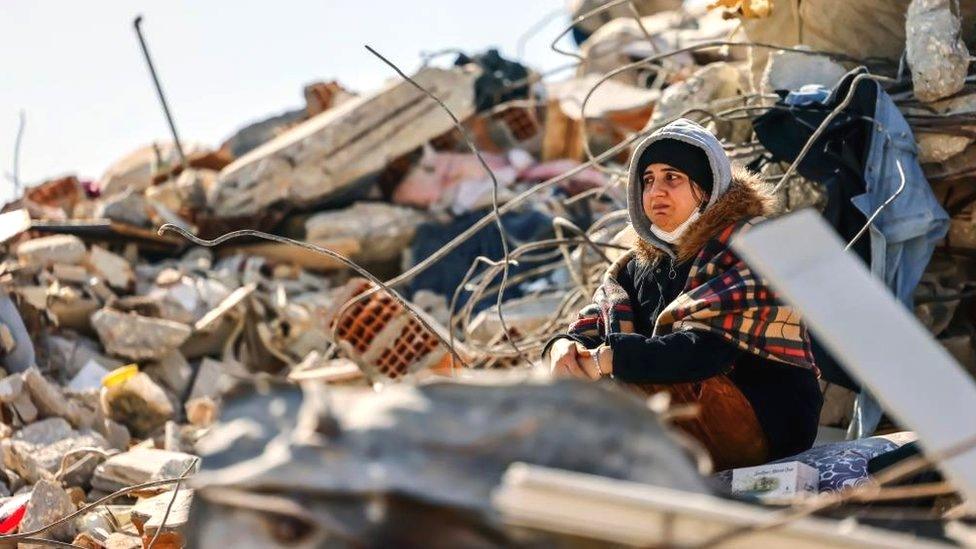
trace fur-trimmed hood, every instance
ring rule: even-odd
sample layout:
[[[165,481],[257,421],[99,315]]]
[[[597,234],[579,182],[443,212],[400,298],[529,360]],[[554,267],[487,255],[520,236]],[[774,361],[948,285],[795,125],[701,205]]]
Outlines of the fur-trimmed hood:
[[[728,190],[732,180],[732,166],[719,140],[708,130],[699,124],[689,119],[679,118],[650,134],[635,147],[630,161],[627,196],[629,214],[634,232],[643,240],[661,249],[669,255],[675,255],[666,243],[654,234],[652,222],[644,214],[642,197],[644,188],[643,174],[639,172],[644,164],[641,160],[653,144],[663,141],[672,141],[698,148],[704,153],[712,179],[709,186],[710,194],[706,208],[712,208]]]
[[[730,225],[746,219],[767,216],[771,210],[772,198],[761,190],[762,183],[758,176],[741,167],[732,167],[731,183],[725,192],[701,214],[700,218],[691,225],[671,249],[666,244],[648,241],[638,235],[634,248],[636,257],[642,261],[653,262],[663,255],[675,255],[678,262],[683,262],[694,257],[705,244]]]

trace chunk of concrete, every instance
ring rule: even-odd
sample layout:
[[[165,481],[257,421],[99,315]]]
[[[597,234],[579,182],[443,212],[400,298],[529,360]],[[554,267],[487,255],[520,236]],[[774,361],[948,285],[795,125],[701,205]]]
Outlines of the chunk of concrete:
[[[120,450],[127,450],[131,442],[131,436],[128,429],[122,424],[110,419],[105,418],[99,430],[112,448]]]
[[[686,111],[693,108],[713,110],[723,110],[744,104],[743,96],[748,88],[747,75],[741,68],[731,63],[719,62],[707,65],[699,69],[686,79],[665,89],[649,121],[649,126],[657,126],[665,124],[679,117]],[[735,122],[722,122],[715,131],[719,136],[737,142],[744,141],[746,136],[752,131],[750,121],[737,121]],[[701,118],[701,114],[688,114],[692,118]]]
[[[185,324],[168,320],[142,316],[137,314],[121,312],[109,309],[101,309],[92,315],[91,322],[103,345],[110,354],[137,361],[160,358],[169,352],[178,348],[191,334],[191,328]]]
[[[147,205],[144,197],[136,192],[129,190],[122,193],[105,198],[98,206],[95,211],[96,217],[109,219],[118,222],[141,227],[149,225],[150,221],[147,211]]]
[[[25,391],[15,397],[10,403],[10,405],[22,422],[26,424],[33,422],[38,417],[38,410],[31,400],[29,394]]]
[[[49,381],[35,368],[31,368],[22,374],[25,386],[30,395],[32,401],[37,406],[40,417],[44,418],[55,417],[71,418],[69,407],[67,402],[59,387]]]
[[[92,246],[88,256],[88,262],[94,273],[107,282],[113,288],[120,290],[126,290],[134,283],[134,273],[131,266],[127,260],[120,256],[104,249],[98,246]]]
[[[354,260],[367,262],[395,260],[412,243],[417,227],[426,218],[415,209],[390,204],[360,202],[346,209],[323,212],[312,216],[306,222],[306,240],[315,243],[326,244],[330,241],[351,239],[359,244],[357,252],[352,255]]]
[[[145,483],[150,481],[180,476],[184,471],[199,459],[195,456],[190,454],[150,448],[134,448],[127,452],[110,457],[96,468],[92,483],[93,487],[102,491],[111,492],[127,486]]]
[[[177,351],[172,351],[159,359],[143,366],[142,371],[149,375],[153,380],[177,394],[182,394],[186,389],[192,372],[189,364],[181,352]]]
[[[131,521],[143,535],[143,540],[151,540],[158,532],[157,547],[183,547],[185,544],[182,533],[188,521],[193,495],[193,489],[182,488],[176,494],[171,490],[153,497],[140,499],[133,507],[131,513]]]
[[[99,434],[89,430],[77,431],[71,428],[70,424],[62,418],[51,418],[33,423],[17,432],[14,436],[1,442],[4,466],[12,470],[28,482],[32,483],[45,478],[50,478],[59,469],[63,454],[76,448],[89,447],[108,449],[110,444]],[[94,462],[88,471],[89,475],[94,467]]]
[[[847,71],[843,66],[826,56],[820,55],[813,55],[789,51],[778,51],[770,55],[767,65],[761,78],[760,90],[764,93],[771,93],[777,90],[796,90],[805,85],[810,84],[821,85],[828,88],[833,88],[843,77]]]
[[[71,380],[68,385],[68,388],[75,391],[95,390],[100,389],[102,380],[110,371],[94,360],[89,360],[75,376]]]
[[[222,170],[208,202],[218,216],[237,216],[254,214],[277,202],[310,205],[352,190],[352,186],[366,176],[380,171],[389,161],[411,151],[453,127],[451,119],[420,91],[408,82],[399,79],[375,93],[355,98],[309,119],[239,158]],[[480,70],[424,68],[413,77],[417,82],[443,101],[461,120],[474,113],[474,83]]]
[[[83,241],[78,237],[71,235],[53,235],[32,239],[21,243],[17,249],[17,256],[21,264],[28,266],[44,267],[56,263],[74,265],[79,264],[85,259],[86,251]]]
[[[69,495],[56,481],[40,480],[35,484],[23,518],[19,527],[20,531],[30,531],[50,524],[74,512],[76,509]],[[45,532],[45,536],[62,541],[71,541],[75,535],[75,527],[72,521],[68,521]],[[36,548],[47,548],[47,544],[20,543],[17,547]]]
[[[132,377],[121,382],[103,388],[101,398],[103,411],[109,418],[125,425],[134,435],[142,437],[149,436],[175,414],[173,405],[165,391],[142,371]]]
[[[969,53],[966,45],[961,36],[961,22],[952,9],[952,2],[948,0],[912,0],[908,8],[905,21],[906,37],[906,57],[911,70],[915,96],[921,101],[928,102],[951,96],[963,88],[969,65]]]

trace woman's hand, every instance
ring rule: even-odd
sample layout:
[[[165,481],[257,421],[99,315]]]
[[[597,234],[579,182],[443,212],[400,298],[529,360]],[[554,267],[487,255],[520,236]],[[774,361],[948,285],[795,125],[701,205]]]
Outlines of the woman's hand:
[[[605,370],[601,371],[602,365],[597,364],[595,354],[578,343],[570,339],[560,339],[553,343],[549,353],[551,375],[558,377],[574,377],[592,380],[599,379],[603,374],[610,373]],[[600,355],[608,355],[609,348]]]

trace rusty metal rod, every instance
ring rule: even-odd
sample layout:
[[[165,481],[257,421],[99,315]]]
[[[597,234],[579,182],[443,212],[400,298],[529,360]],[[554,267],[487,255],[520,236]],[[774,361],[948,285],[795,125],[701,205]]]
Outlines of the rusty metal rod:
[[[136,33],[159,99],[163,109],[165,117],[169,126],[183,169],[187,169],[188,165],[176,127],[155,68],[149,52],[141,29],[142,15],[138,15],[133,21],[133,25]]]

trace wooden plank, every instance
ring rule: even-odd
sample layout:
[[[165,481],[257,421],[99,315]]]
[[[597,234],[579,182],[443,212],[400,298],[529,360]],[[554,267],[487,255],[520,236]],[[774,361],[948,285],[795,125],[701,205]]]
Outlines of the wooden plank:
[[[297,265],[307,270],[318,271],[330,271],[347,268],[344,264],[328,256],[303,248],[294,245],[274,242],[261,243],[227,247],[221,247],[218,252],[218,256],[223,257],[236,254],[241,254],[249,256],[260,256],[270,260]],[[315,244],[325,247],[348,257],[359,252],[361,248],[361,243],[353,239],[340,239]]]
[[[778,516],[774,511],[754,505],[639,483],[532,465],[517,463],[510,467],[493,496],[493,503],[509,524],[624,545],[644,547],[698,546],[721,535],[745,527],[767,524]],[[910,535],[822,518],[809,517],[777,528],[729,539],[720,547],[749,549],[762,548],[819,549],[825,547],[895,549],[950,547]]]
[[[809,327],[853,376],[872,392],[882,405],[898,422],[917,433],[921,445],[928,452],[942,451],[976,438],[976,383],[905,307],[898,302],[880,280],[872,276],[860,260],[844,249],[844,243],[819,215],[811,210],[804,210],[757,227],[735,240],[733,246],[748,264],[768,280],[775,290],[799,309]],[[940,468],[970,502],[976,501],[976,451],[970,450],[940,462]]]

